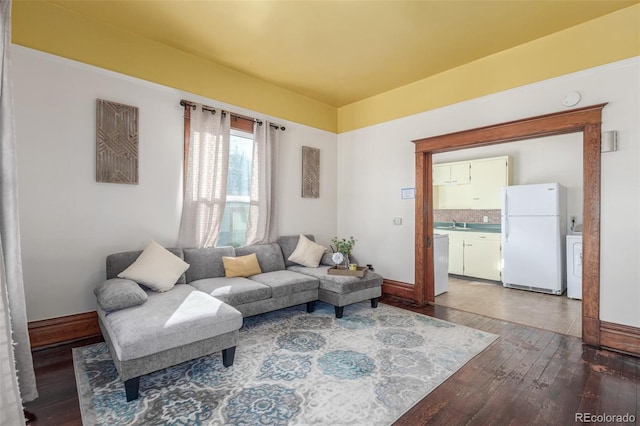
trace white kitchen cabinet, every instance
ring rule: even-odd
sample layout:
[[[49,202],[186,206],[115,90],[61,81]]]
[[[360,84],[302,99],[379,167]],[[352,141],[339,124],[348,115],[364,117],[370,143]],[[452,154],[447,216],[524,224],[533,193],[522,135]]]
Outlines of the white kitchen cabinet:
[[[498,157],[471,161],[470,204],[471,209],[501,209],[501,188],[505,186],[509,185],[509,161],[508,157]]]
[[[464,162],[446,163],[433,165],[433,194],[434,209],[501,209],[501,187],[509,185],[510,181],[509,157],[504,156],[474,160]]]
[[[469,209],[471,204],[471,196],[470,185],[444,185],[440,186],[434,186],[434,194],[438,193],[434,200],[434,209]]]
[[[453,231],[436,229],[433,233],[440,234],[447,234],[449,237],[449,266],[448,270],[450,274],[466,276],[490,280],[501,281],[501,235],[498,233],[487,233],[471,231]]]
[[[455,163],[447,163],[433,166],[433,185],[453,185],[468,184],[470,181],[470,162],[457,162]]]
[[[501,281],[501,247],[500,234],[486,233],[474,233],[465,234],[464,243],[464,268],[463,275],[473,277],[497,281]]]

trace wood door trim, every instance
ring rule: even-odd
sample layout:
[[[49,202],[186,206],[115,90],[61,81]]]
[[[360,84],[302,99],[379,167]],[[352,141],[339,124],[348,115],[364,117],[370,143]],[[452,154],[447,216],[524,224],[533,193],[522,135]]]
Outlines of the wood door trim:
[[[559,112],[473,129],[415,140],[416,160],[416,208],[414,301],[419,304],[434,303],[433,272],[433,254],[429,255],[423,246],[427,238],[433,238],[433,221],[431,179],[432,154],[472,147],[476,147],[569,133],[583,132],[583,193],[584,197],[583,218],[583,300],[582,318],[583,341],[589,345],[600,346],[600,321],[599,317],[600,297],[600,219],[601,197],[600,190],[601,156],[600,147],[602,111],[606,103],[581,108]]]

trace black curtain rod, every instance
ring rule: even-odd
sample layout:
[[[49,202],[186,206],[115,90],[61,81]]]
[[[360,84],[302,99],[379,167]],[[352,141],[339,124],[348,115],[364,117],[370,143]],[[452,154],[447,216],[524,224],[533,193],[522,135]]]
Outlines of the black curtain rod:
[[[230,113],[232,117],[248,121],[252,121],[256,123],[260,126],[264,123],[260,120],[254,118],[246,117],[241,115]],[[189,101],[185,100],[181,100],[180,105],[184,107],[190,107],[195,110],[196,108],[196,103]],[[207,106],[203,105],[202,108],[203,110],[210,111],[213,115],[217,111],[212,107]],[[286,128],[282,126],[276,124],[270,123],[270,127],[284,131]],[[222,112],[223,116],[226,115],[227,112],[223,110]]]
[[[184,100],[180,100],[180,105],[184,107],[191,107],[194,111],[196,108],[196,103]],[[210,106],[203,105],[202,108],[203,110],[208,111],[215,115],[216,111],[213,107],[208,107]]]

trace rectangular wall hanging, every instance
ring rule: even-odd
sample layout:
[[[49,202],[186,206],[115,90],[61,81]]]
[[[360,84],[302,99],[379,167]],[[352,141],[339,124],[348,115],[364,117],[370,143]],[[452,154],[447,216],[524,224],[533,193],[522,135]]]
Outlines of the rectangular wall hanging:
[[[316,148],[302,146],[302,198],[319,198],[320,170],[320,150]]]
[[[98,99],[96,111],[96,181],[101,182],[131,184],[138,184],[138,162],[139,134],[138,129],[139,121],[139,111],[137,107],[130,106],[104,100]]]

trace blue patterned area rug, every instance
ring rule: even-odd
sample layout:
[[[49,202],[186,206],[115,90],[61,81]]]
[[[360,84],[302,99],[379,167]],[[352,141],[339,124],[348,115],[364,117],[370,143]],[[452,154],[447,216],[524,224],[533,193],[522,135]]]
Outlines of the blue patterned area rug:
[[[367,302],[346,306],[343,319],[335,319],[333,307],[319,302],[314,313],[305,313],[304,305],[244,319],[233,367],[223,367],[220,353],[205,357],[141,377],[140,398],[127,404],[123,385],[118,377],[107,347],[102,343],[74,349],[73,357],[83,425],[389,425],[495,340],[498,336],[382,304],[375,310]]]

